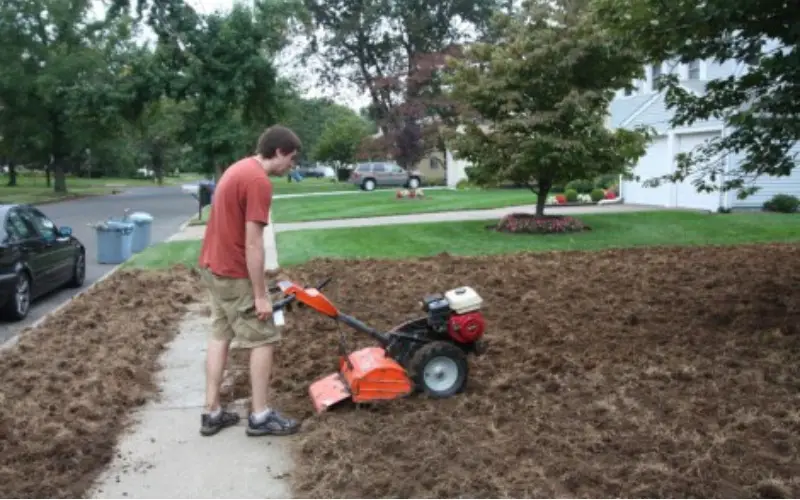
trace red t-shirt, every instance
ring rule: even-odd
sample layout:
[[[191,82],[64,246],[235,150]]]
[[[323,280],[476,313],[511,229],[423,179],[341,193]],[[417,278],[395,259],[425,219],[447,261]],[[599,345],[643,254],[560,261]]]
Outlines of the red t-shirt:
[[[273,191],[271,182],[261,164],[253,156],[236,162],[223,173],[214,191],[212,208],[207,223],[199,259],[200,268],[207,267],[216,275],[233,278],[249,278],[246,260],[246,221],[255,221],[264,225],[268,224]]]

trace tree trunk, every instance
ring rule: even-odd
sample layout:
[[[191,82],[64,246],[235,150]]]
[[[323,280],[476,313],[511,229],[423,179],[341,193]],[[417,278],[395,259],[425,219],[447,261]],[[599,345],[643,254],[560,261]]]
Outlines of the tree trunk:
[[[49,164],[45,166],[46,182],[46,187],[50,188],[52,186],[51,179],[51,164],[50,166]]]
[[[64,166],[64,160],[61,158],[56,158],[53,165],[54,183],[54,192],[66,194],[67,192],[65,173]]]
[[[546,204],[548,194],[552,186],[552,182],[548,181],[543,181],[539,180],[534,192],[537,194],[537,198],[536,211],[535,215],[539,217],[543,216]],[[532,191],[535,188],[531,187]]]
[[[163,186],[163,171],[164,169],[163,162],[164,164],[163,157],[164,156],[160,147],[156,146],[151,151],[151,162],[153,166],[154,174],[157,182],[159,186]]]
[[[9,179],[7,185],[8,187],[12,187],[17,186],[17,179],[16,166],[14,161],[10,161],[8,167]]]

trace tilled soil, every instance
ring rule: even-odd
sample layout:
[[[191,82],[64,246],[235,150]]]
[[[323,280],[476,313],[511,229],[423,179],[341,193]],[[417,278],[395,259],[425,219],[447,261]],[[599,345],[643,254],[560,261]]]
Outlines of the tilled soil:
[[[198,299],[199,282],[193,271],[180,267],[166,272],[120,271],[73,301],[38,327],[23,333],[20,342],[9,349],[0,351],[0,494],[6,498],[80,498],[113,456],[117,438],[128,422],[129,413],[155,393],[154,378],[160,353],[175,334],[187,304]]]
[[[485,357],[472,360],[469,388],[463,395],[442,402],[415,397],[369,408],[345,406],[315,418],[307,392],[309,383],[336,368],[338,331],[330,321],[306,309],[292,313],[277,359],[275,404],[283,411],[305,420],[303,433],[296,439],[295,495],[302,497],[462,497],[469,498],[514,497],[800,497],[800,244],[670,249],[640,249],[464,258],[445,255],[405,262],[319,260],[287,272],[293,280],[310,284],[332,274],[335,280],[326,292],[342,310],[382,329],[418,315],[418,301],[427,294],[468,283],[484,297],[490,347]],[[231,398],[248,395],[244,352],[235,354],[238,377]],[[352,348],[371,342],[348,333]]]

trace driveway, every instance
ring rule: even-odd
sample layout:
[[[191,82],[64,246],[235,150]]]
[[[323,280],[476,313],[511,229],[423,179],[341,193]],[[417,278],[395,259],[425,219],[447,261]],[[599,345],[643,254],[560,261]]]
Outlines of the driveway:
[[[83,242],[87,249],[87,258],[86,281],[83,288],[63,290],[43,297],[34,303],[27,319],[20,322],[8,322],[0,319],[0,345],[18,332],[96,281],[115,267],[114,265],[102,265],[97,263],[96,242],[95,232],[88,224],[104,220],[111,216],[121,217],[126,208],[150,213],[155,219],[152,228],[152,243],[162,242],[179,230],[180,226],[193,215],[197,213],[197,201],[180,189],[179,185],[174,187],[155,187],[133,188],[120,194],[100,197],[95,197],[38,206],[40,210],[57,224],[72,227],[74,235]]]

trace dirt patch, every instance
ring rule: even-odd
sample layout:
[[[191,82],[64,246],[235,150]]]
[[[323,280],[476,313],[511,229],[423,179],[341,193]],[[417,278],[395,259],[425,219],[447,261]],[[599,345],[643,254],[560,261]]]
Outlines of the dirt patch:
[[[186,305],[198,298],[198,281],[193,271],[180,267],[164,272],[129,270],[118,272],[72,302],[37,328],[24,332],[18,344],[0,353],[0,488],[5,498],[80,498],[113,456],[117,437],[123,430],[131,410],[143,404],[153,393],[158,356],[177,331],[177,325],[184,313]]]
[[[465,394],[447,401],[430,401],[418,397],[373,407],[346,407],[314,418],[307,392],[309,382],[332,371],[337,363],[337,327],[306,309],[293,313],[277,360],[276,405],[304,421],[304,433],[295,441],[297,468],[291,476],[297,497],[479,497],[800,497],[800,330],[800,245],[620,250],[465,258],[443,255],[413,262],[385,261],[338,262],[322,259],[290,271],[292,279],[312,283],[333,274],[329,295],[343,310],[383,329],[418,314],[417,301],[427,293],[469,283],[484,296],[490,346],[485,358],[471,361],[471,381]],[[231,397],[248,395],[242,352],[234,354],[241,375]]]

